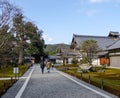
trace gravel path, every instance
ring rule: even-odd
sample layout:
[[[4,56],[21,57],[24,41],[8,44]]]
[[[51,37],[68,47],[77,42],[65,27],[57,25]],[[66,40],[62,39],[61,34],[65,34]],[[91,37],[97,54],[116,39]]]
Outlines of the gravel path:
[[[20,98],[117,98],[117,97],[104,91],[99,89],[84,82],[75,78],[61,72],[54,70],[50,70],[52,71],[50,73],[47,73],[46,69],[44,74],[41,74],[41,71],[39,65],[35,64],[33,68],[35,69],[33,71],[31,77]],[[6,92],[6,94],[1,97],[4,98],[15,98],[15,97],[17,93],[20,89],[20,86],[21,88],[24,81],[25,83],[25,80],[23,79],[21,79],[12,87],[10,87],[15,89],[13,89],[14,91],[17,86],[17,88],[15,92],[9,91],[10,89]],[[28,73],[32,70],[30,69]],[[19,86],[17,85],[16,84],[19,84]],[[83,85],[80,84],[82,83]],[[84,86],[85,84],[85,88]],[[92,91],[91,89],[92,87]]]

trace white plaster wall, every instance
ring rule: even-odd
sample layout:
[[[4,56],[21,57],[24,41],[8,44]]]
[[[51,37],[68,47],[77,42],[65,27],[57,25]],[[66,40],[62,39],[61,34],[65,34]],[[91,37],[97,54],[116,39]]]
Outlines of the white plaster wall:
[[[96,66],[96,65],[100,65],[100,60],[98,59],[94,59],[92,62],[92,64]]]
[[[120,56],[111,56],[110,59],[110,67],[120,67]]]

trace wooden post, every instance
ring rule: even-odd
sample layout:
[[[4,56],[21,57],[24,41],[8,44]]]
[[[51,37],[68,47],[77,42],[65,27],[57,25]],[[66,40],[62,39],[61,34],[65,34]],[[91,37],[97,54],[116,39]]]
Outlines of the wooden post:
[[[89,84],[90,82],[90,76],[89,74],[88,78]]]
[[[11,86],[12,84],[12,76],[11,78]]]
[[[104,87],[104,82],[102,78],[101,83],[101,89],[105,88]]]
[[[80,73],[81,81],[82,79],[82,73]]]
[[[5,93],[6,89],[6,83],[4,82],[3,86],[4,90],[3,90]]]
[[[17,80],[19,80],[19,73],[17,73]]]
[[[15,81],[16,79],[16,72],[15,74]]]

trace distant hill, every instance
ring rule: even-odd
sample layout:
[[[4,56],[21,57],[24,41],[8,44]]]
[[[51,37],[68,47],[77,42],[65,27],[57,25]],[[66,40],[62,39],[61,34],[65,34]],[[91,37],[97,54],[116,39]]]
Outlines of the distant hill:
[[[45,49],[43,50],[46,52],[55,51],[59,49],[70,49],[70,45],[66,44],[47,44]]]

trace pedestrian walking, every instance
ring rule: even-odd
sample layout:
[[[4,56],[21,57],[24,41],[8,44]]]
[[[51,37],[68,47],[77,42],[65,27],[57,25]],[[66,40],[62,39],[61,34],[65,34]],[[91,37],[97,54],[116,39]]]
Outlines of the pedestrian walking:
[[[31,65],[32,67],[35,62],[35,58],[32,57],[31,60]]]
[[[48,60],[46,66],[48,73],[50,72],[51,64],[50,60]]]
[[[43,58],[40,62],[40,68],[41,66],[42,75],[44,73],[45,63]]]
[[[52,63],[51,67],[52,65],[52,71],[54,67],[54,63]]]

